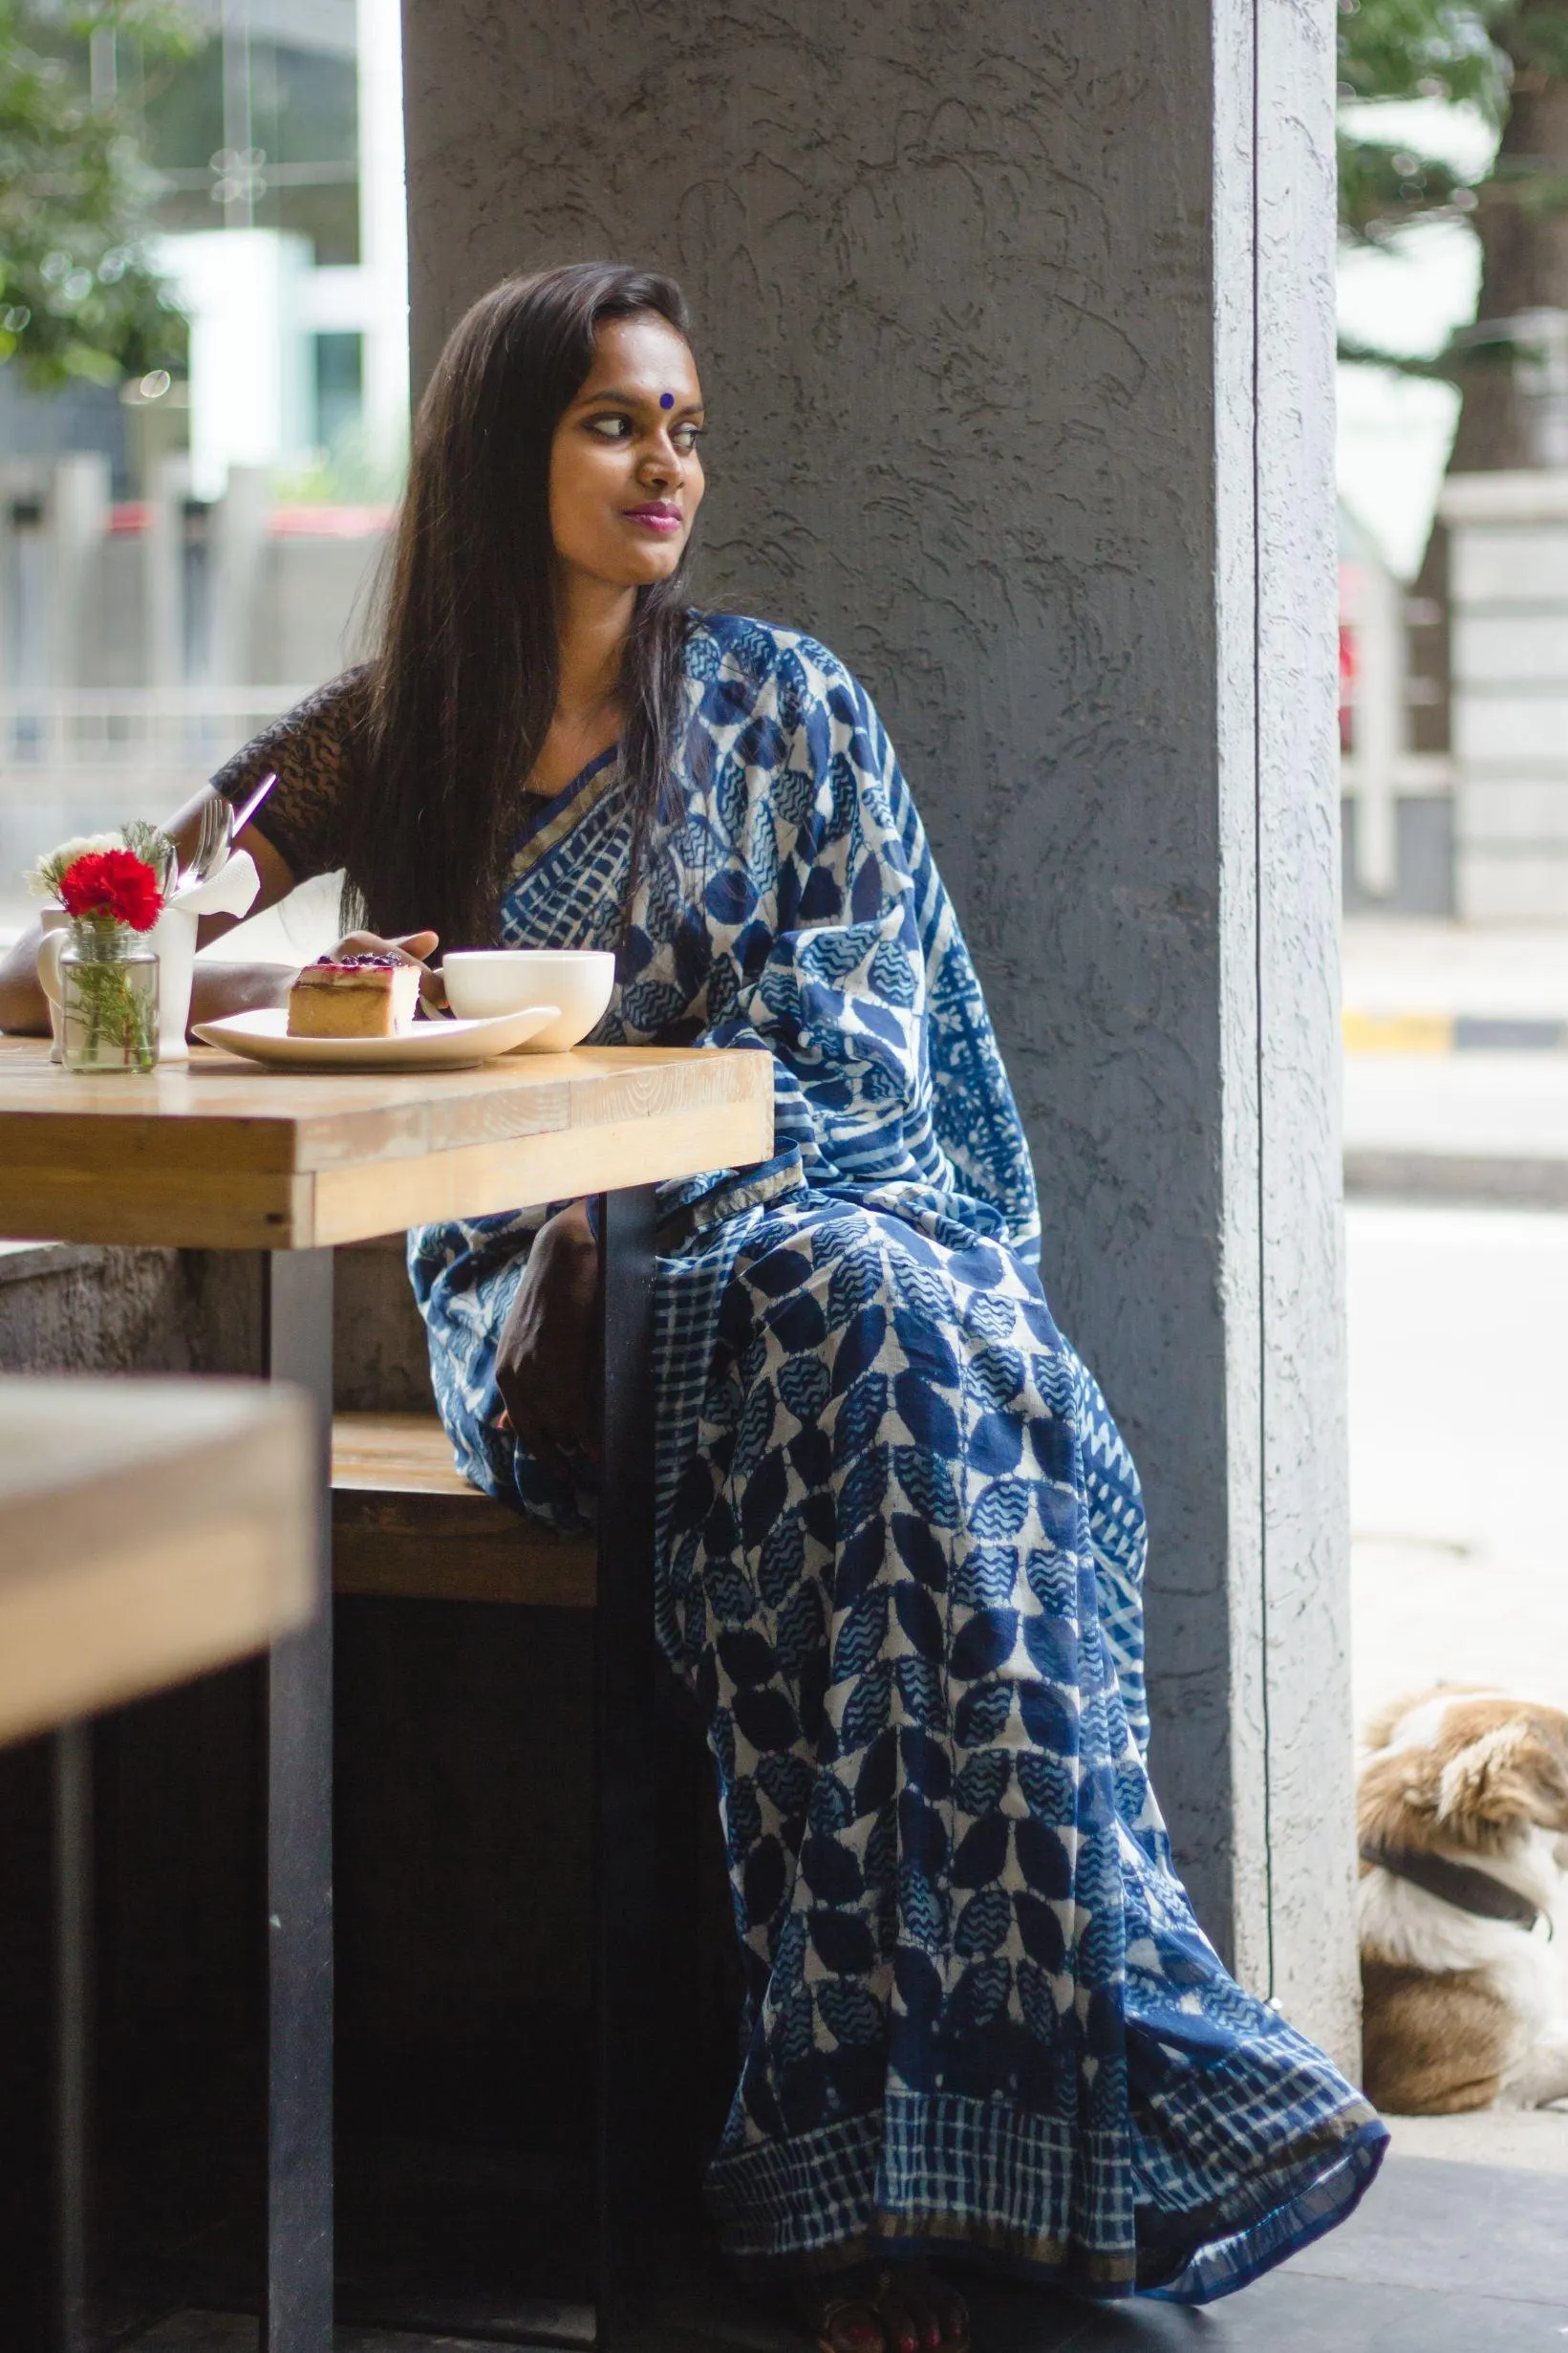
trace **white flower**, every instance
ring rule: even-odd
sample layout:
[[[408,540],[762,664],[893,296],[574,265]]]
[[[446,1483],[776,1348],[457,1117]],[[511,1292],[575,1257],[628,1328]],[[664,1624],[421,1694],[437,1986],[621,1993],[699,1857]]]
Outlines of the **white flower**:
[[[60,877],[79,856],[124,848],[123,834],[115,831],[72,838],[39,859],[23,876],[30,894],[46,898],[58,898]]]

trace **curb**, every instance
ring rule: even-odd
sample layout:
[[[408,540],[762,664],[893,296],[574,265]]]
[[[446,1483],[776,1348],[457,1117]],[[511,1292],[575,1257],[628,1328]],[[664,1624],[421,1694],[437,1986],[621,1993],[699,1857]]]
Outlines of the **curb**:
[[[1568,1208],[1568,1159],[1544,1155],[1514,1156],[1448,1154],[1427,1150],[1349,1147],[1343,1154],[1343,1189],[1346,1199],[1378,1199],[1462,1207],[1514,1207],[1561,1211]]]
[[[1568,1051],[1568,1018],[1459,1015],[1423,1013],[1369,1014],[1346,1008],[1342,1019],[1343,1048],[1349,1054],[1441,1055],[1468,1051]]]

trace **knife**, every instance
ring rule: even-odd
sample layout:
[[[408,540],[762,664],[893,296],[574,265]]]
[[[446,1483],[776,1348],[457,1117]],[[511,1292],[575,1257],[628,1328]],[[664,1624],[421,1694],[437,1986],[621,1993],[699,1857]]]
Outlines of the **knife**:
[[[230,839],[234,841],[262,806],[278,781],[276,772],[270,771],[265,774],[253,791],[234,813],[231,820]]]

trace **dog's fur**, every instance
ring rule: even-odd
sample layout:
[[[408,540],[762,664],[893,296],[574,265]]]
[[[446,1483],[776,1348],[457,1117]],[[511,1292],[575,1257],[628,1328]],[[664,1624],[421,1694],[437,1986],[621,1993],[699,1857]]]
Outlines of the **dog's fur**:
[[[1533,2107],[1568,2096],[1568,1981],[1546,1932],[1471,1914],[1380,1867],[1363,1864],[1359,1893],[1366,2089],[1378,2105],[1405,2114],[1446,2113],[1499,2105]],[[1357,1796],[1361,1846],[1433,1855],[1484,1871],[1557,1919],[1558,1936],[1568,1935],[1568,1715],[1491,1690],[1449,1686],[1396,1703],[1369,1723]]]

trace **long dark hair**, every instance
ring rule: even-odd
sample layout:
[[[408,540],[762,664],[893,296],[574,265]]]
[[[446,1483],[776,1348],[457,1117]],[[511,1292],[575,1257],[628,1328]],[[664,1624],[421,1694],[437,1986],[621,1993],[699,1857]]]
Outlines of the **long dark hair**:
[[[473,306],[450,335],[417,413],[406,492],[380,593],[378,645],[370,667],[362,788],[344,815],[348,887],[364,919],[383,934],[435,927],[446,947],[494,940],[504,856],[520,815],[517,798],[551,726],[558,691],[558,635],[548,486],[552,433],[591,368],[595,335],[605,321],[653,311],[686,336],[689,319],[681,291],[667,277],[610,264],[575,264],[504,281]],[[668,796],[690,610],[680,572],[639,591],[623,663],[621,765],[636,876],[648,830]]]

